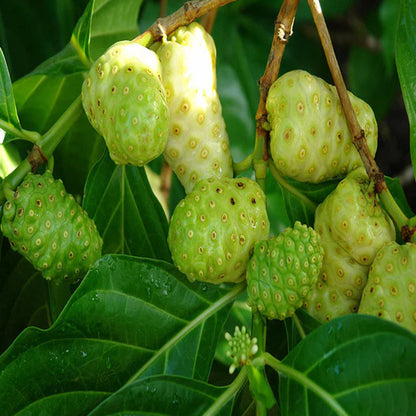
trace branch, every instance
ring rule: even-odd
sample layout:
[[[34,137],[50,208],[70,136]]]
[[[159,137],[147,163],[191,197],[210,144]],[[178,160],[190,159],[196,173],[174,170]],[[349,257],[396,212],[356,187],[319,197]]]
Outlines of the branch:
[[[237,0],[195,0],[191,1],[185,2],[183,6],[169,16],[159,18],[143,33],[133,40],[148,47],[152,43],[159,41],[164,35],[168,35],[179,27],[190,24],[198,18],[204,15],[213,9],[223,6]]]
[[[332,77],[336,87],[346,118],[349,129],[353,138],[353,142],[362,160],[368,175],[370,179],[374,179],[375,187],[375,192],[379,194],[387,188],[384,178],[384,174],[380,170],[371,154],[366,141],[365,134],[358,121],[349,97],[343,77],[337,60],[327,26],[322,12],[319,0],[308,0],[309,5],[312,12],[313,18],[319,34],[324,51]]]
[[[284,0],[275,22],[274,32],[271,49],[269,54],[265,71],[259,82],[260,99],[256,115],[256,143],[253,160],[257,179],[260,185],[264,182],[266,172],[265,165],[269,157],[268,154],[269,132],[264,128],[267,124],[267,120],[266,101],[269,90],[274,81],[277,79],[284,50],[287,43],[292,33],[293,24],[297,8],[300,0]]]
[[[266,101],[269,90],[274,81],[277,79],[284,50],[287,43],[292,33],[293,24],[299,0],[284,0],[284,1],[275,22],[274,34],[272,44],[264,74],[259,80],[260,100],[256,115],[257,127],[264,131],[262,127],[263,122],[267,120],[267,114],[265,106]]]
[[[409,221],[392,196],[386,184],[383,173],[377,165],[368,147],[364,131],[360,126],[350,100],[334,50],[321,8],[319,0],[308,0],[315,24],[317,28],[326,57],[330,71],[336,87],[347,122],[349,130],[353,138],[353,142],[362,160],[369,178],[374,180],[374,190],[380,197],[387,211],[395,223],[405,241],[410,241],[416,233],[416,227],[409,227],[408,223]]]

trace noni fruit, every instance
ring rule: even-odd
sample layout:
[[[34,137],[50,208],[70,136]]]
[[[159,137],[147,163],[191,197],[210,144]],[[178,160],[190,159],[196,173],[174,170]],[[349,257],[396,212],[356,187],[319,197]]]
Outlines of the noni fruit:
[[[270,88],[266,102],[266,108],[270,125],[270,152],[277,169],[284,175],[303,182],[321,182],[336,177],[344,177],[349,172],[362,165],[359,154],[354,146],[340,102],[336,88],[319,78],[301,70],[295,70],[286,73],[277,79]],[[372,155],[374,156],[377,148],[377,138],[378,130],[374,114],[370,106],[360,99],[349,93],[352,104],[358,120],[366,135],[367,142]]]
[[[43,175],[29,173],[15,192],[13,199],[9,200],[4,204],[1,228],[3,233],[9,240],[12,248],[31,262],[35,269],[39,270],[47,280],[52,280],[58,284],[64,280],[72,282],[78,280],[86,273],[93,263],[101,257],[102,240],[93,221],[75,200],[71,194],[67,193],[61,180],[55,180],[50,172],[46,171]]]
[[[401,245],[393,241],[380,248],[370,268],[368,280],[363,292],[361,302],[358,311],[360,313],[378,316],[396,323],[415,333],[416,331],[416,245],[409,243]]]
[[[277,236],[265,241],[258,242],[255,246],[254,251],[247,268],[247,284],[248,302],[253,310],[257,310],[263,315],[270,319],[284,319],[293,315],[296,310],[301,307],[310,294],[311,290],[316,284],[320,270],[322,266],[323,250],[320,244],[320,237],[313,229],[297,221],[292,228],[288,228]]]
[[[192,281],[196,280],[218,284],[224,282],[238,282],[244,280],[248,261],[255,243],[269,237],[270,224],[267,216],[265,195],[257,183],[250,178],[211,178],[200,181],[195,187],[177,206],[174,211],[169,228],[168,242],[175,265]]]
[[[82,100],[84,109],[91,124],[104,138],[111,157],[116,164],[131,164],[137,166],[142,166],[162,154],[167,140],[169,124],[169,111],[166,98],[166,93],[161,81],[161,64],[156,53],[132,41],[120,41],[111,46],[92,66],[82,86]]]
[[[373,182],[369,180],[364,168],[358,168],[347,175],[316,209],[315,216],[314,229],[319,233],[324,251],[324,257],[323,264],[316,288],[312,293],[311,298],[305,303],[305,307],[311,315],[320,320],[327,321],[337,316],[357,311],[360,301],[363,289],[367,281],[368,270],[378,251],[385,243],[395,240],[396,235],[395,228],[393,223],[380,204],[374,190]]]
[[[162,63],[162,72],[163,83],[166,91],[170,114],[169,134],[164,156],[184,187],[186,194],[190,192],[198,181],[211,177],[233,177],[232,159],[229,144],[229,139],[222,114],[222,109],[216,86],[216,48],[212,38],[200,24],[194,22],[187,26],[181,27],[174,31],[161,45],[156,51]]]

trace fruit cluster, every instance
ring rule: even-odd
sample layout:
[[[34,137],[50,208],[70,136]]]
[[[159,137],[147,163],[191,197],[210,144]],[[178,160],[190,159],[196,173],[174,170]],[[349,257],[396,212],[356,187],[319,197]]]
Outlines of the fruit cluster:
[[[109,49],[93,66],[83,88],[83,104],[91,123],[105,139],[114,162],[141,166],[162,154],[181,182],[187,195],[177,206],[170,220],[168,242],[175,265],[192,281],[197,280],[217,284],[247,280],[249,304],[268,318],[284,319],[303,306],[312,316],[324,322],[342,314],[374,310],[368,303],[375,297],[367,293],[381,293],[380,288],[368,290],[367,279],[370,271],[369,285],[379,267],[370,266],[379,259],[378,251],[395,240],[395,228],[380,204],[363,167],[360,156],[355,149],[335,87],[300,69],[283,74],[271,87],[266,102],[270,135],[270,156],[279,173],[299,181],[317,183],[336,178],[340,181],[337,188],[317,207],[313,229],[297,222],[277,236],[271,237],[265,195],[257,183],[245,177],[235,178],[227,133],[216,88],[216,51],[213,39],[197,22],[176,30],[162,41],[147,49],[132,42],[120,42]],[[349,93],[356,116],[365,133],[370,151],[374,157],[377,147],[377,125],[373,111],[368,104]],[[388,309],[383,309],[382,316],[389,315]],[[363,302],[368,306],[359,306],[364,291]],[[384,301],[377,298],[379,309]],[[409,283],[407,293],[414,287]]]
[[[256,182],[246,177],[235,177],[229,142],[216,85],[216,51],[214,41],[201,25],[194,23],[177,29],[162,41],[147,48],[133,41],[121,41],[111,46],[92,66],[82,86],[82,103],[90,123],[104,138],[110,155],[115,163],[143,166],[162,155],[183,185],[186,196],[176,207],[170,220],[168,242],[174,264],[190,279],[216,284],[247,281],[248,305],[270,319],[283,319],[292,316],[300,306],[322,323],[346,313],[369,313],[391,319],[416,332],[416,309],[412,303],[416,285],[411,257],[416,256],[415,245],[397,245],[395,227],[381,205],[354,146],[335,87],[304,71],[296,70],[284,74],[271,86],[266,103],[268,122],[264,127],[270,131],[269,154],[279,174],[302,182],[316,183],[336,178],[339,185],[317,206],[313,228],[297,222],[277,236],[271,236],[265,194]],[[28,258],[45,277],[57,281],[80,278],[101,255],[102,241],[93,222],[49,171],[42,175],[29,175],[3,208],[2,231],[10,240],[12,247]],[[373,157],[377,147],[377,124],[371,107],[350,93],[350,98],[357,118],[365,133]]]

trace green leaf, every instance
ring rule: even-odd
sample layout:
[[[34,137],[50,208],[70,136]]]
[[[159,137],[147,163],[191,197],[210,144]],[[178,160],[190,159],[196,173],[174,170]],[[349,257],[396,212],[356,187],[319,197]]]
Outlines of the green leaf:
[[[89,56],[93,61],[99,57],[112,44],[117,41],[131,39],[138,35],[138,27],[137,22],[138,16],[143,0],[93,0],[91,24],[91,34],[89,52]]]
[[[85,71],[89,66],[85,48],[87,47],[89,40],[91,53],[96,57],[115,42],[137,34],[137,18],[140,7],[142,1],[130,0],[92,0],[75,28],[71,40],[63,50],[40,65],[31,73],[14,84],[14,90],[18,111],[23,124],[26,128],[44,133],[57,119],[81,92],[81,86],[84,79],[80,71]],[[85,28],[91,27],[91,33]]]
[[[406,216],[410,217],[415,216],[407,200],[407,198],[403,188],[400,182],[399,178],[385,177],[386,184],[390,192],[401,209]]]
[[[21,131],[21,128],[19,120],[12,88],[12,85],[6,61],[2,50],[0,47],[0,128],[8,132],[13,133],[16,129]]]
[[[369,104],[373,110],[377,120],[381,120],[392,106],[392,104],[397,94],[399,86],[396,73],[387,70],[384,59],[381,53],[377,51],[372,51],[362,47],[352,47],[349,53],[348,66],[348,72],[349,88],[355,95]],[[373,70],[377,67],[377,71]]]
[[[21,120],[26,129],[37,131],[42,134],[48,130],[80,93],[83,76],[79,73],[63,76],[50,76],[38,74],[26,77],[16,81],[13,85],[14,92],[17,106]]]
[[[87,416],[121,415],[127,413],[131,416],[137,416],[146,414],[169,415],[202,415],[215,401],[225,389],[224,387],[216,387],[200,381],[176,376],[163,375],[146,378],[130,384],[126,387],[115,393],[107,399]],[[217,415],[229,415],[231,407],[229,402],[229,405],[223,408]]]
[[[144,168],[140,168],[129,165],[125,166],[115,165],[106,152],[102,158],[95,166],[88,178],[86,185],[83,206],[89,214],[93,218],[104,241],[103,248],[103,253],[122,253],[145,257],[163,259],[169,262],[171,258],[167,243],[167,236],[168,228],[166,216],[160,204],[154,195],[148,182]]]
[[[321,326],[310,334],[288,354],[283,363],[293,368],[325,390],[349,415],[384,416],[396,414],[405,415],[413,414],[416,404],[416,363],[414,359],[416,352],[416,336],[394,324],[376,317],[354,314],[332,320],[328,324]],[[282,415],[332,415],[336,414],[329,405],[301,384],[283,375],[280,379],[280,396]]]
[[[54,165],[54,176],[63,179],[67,191],[75,195],[82,196],[84,192],[85,185],[89,172],[100,159],[104,153],[106,148],[105,141],[93,128],[90,124],[86,116],[82,115],[61,142],[54,153],[55,164]],[[77,160],[77,168],[75,171],[72,162]]]
[[[47,330],[29,328],[22,332],[12,345],[0,358],[0,406],[3,416],[15,415],[25,410],[30,414],[61,414],[75,416],[84,416],[100,402],[125,385],[151,375],[172,374],[206,381],[210,370],[218,337],[228,314],[230,302],[242,291],[242,286],[220,287],[200,283],[192,284],[169,263],[118,255],[101,258],[83,280],[52,327]]]
[[[411,158],[415,174],[416,176],[416,98],[414,92],[414,86],[416,82],[416,33],[415,29],[416,25],[416,2],[409,0],[402,0],[400,12],[398,29],[396,39],[396,63],[403,97],[406,108],[410,126],[410,144]]]
[[[49,326],[50,322],[50,317],[48,301],[48,289],[46,281],[42,278],[40,272],[35,271],[29,262],[24,259],[5,245],[3,248],[4,254],[0,262],[0,276],[2,277],[0,281],[0,352],[4,351],[12,342],[19,333],[29,325],[35,325],[45,328]]]
[[[382,52],[386,68],[388,73],[394,72],[395,48],[395,44],[398,20],[400,8],[400,1],[394,0],[383,0],[379,8],[379,17],[382,28],[381,45],[382,43]]]
[[[327,195],[334,189],[338,183],[338,180],[332,180],[317,184],[296,181],[290,178],[284,177],[286,178],[277,178],[278,182],[272,186],[277,187],[281,190],[283,200],[287,215],[292,226],[296,220],[313,227],[314,220],[314,216],[317,205],[324,200]],[[270,184],[270,189],[273,189]]]

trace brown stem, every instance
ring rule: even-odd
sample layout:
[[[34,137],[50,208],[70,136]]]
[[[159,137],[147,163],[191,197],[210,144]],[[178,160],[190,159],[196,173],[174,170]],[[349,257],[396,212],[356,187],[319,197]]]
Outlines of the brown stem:
[[[159,17],[164,17],[166,16],[167,6],[167,0],[160,0],[159,15]]]
[[[29,163],[31,166],[31,172],[35,172],[39,166],[47,162],[49,160],[48,159],[43,152],[41,148],[41,147],[36,144],[35,144],[29,154],[27,158]]]
[[[331,74],[337,90],[346,118],[349,129],[353,138],[353,142],[356,148],[359,153],[369,177],[374,179],[376,193],[380,193],[387,188],[384,178],[384,174],[380,170],[370,152],[365,136],[365,134],[358,121],[349,97],[343,77],[337,60],[329,33],[321,8],[319,0],[308,0],[309,5],[312,12],[313,18],[318,31]]]
[[[218,10],[218,8],[215,8],[208,13],[201,19],[201,23],[205,29],[208,33],[211,33],[216,17]]]
[[[274,81],[277,79],[284,50],[287,43],[292,33],[293,24],[297,8],[300,0],[284,0],[275,22],[272,44],[264,74],[259,81],[260,98],[256,116],[256,138],[264,137],[263,152],[263,160],[268,161],[268,139],[269,135],[267,130],[263,127],[267,121],[266,101],[269,90]]]
[[[161,39],[164,35],[168,35],[179,27],[190,24],[198,18],[204,15],[213,9],[223,6],[237,0],[194,0],[185,2],[183,6],[170,15],[162,18],[158,18],[146,31],[134,39],[134,41],[140,42],[140,39],[145,37],[150,34],[154,43]]]

